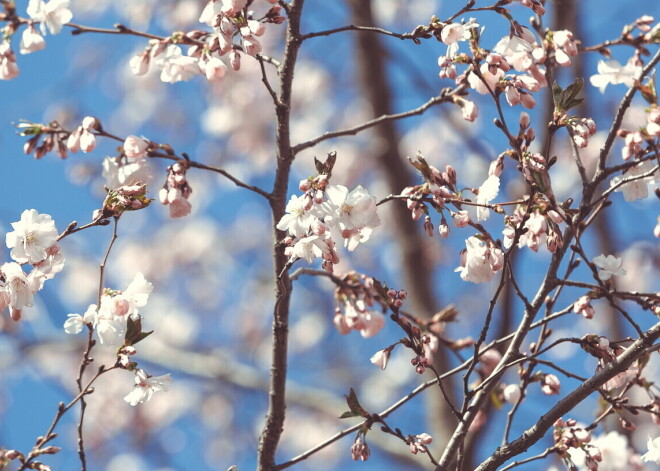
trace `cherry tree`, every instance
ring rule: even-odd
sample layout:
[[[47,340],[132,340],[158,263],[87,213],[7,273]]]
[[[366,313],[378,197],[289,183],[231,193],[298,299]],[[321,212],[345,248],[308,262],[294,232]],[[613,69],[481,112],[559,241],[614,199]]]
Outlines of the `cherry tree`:
[[[21,96],[20,106],[8,106],[17,136],[4,152],[20,163],[8,170],[9,191],[1,219],[6,248],[0,266],[0,346],[4,346],[0,466],[10,469],[300,469],[376,467],[390,469],[651,469],[660,462],[660,392],[657,388],[660,300],[657,290],[659,219],[658,210],[660,112],[654,74],[660,57],[660,23],[637,5],[616,18],[617,28],[597,29],[589,9],[575,1],[505,0],[437,4],[433,1],[179,0],[89,4],[74,0],[32,0],[1,3],[0,86]],[[42,95],[59,79],[63,83],[45,104]]]

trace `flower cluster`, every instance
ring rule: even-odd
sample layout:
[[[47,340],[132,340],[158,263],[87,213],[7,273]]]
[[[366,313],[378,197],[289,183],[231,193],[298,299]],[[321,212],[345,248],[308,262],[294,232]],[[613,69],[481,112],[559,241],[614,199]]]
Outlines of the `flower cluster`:
[[[140,309],[145,306],[153,289],[153,285],[145,279],[142,273],[138,273],[124,291],[106,288],[101,297],[100,307],[92,303],[84,314],[69,314],[63,326],[66,333],[71,334],[78,334],[86,327],[94,331],[100,343],[105,346],[117,348],[117,366],[135,372],[135,384],[133,388],[123,399],[132,406],[149,400],[155,392],[168,390],[171,379],[169,374],[156,377],[150,376],[141,369],[137,368],[137,363],[130,360],[136,352],[135,345],[152,333],[142,331]]]
[[[410,450],[412,454],[423,453],[427,453],[427,445],[433,442],[432,436],[427,433],[422,433],[410,438],[409,445]]]
[[[333,322],[340,334],[346,335],[353,330],[358,331],[366,339],[374,336],[385,326],[385,316],[374,309],[377,303],[383,304],[374,279],[361,274],[352,272],[343,276],[335,291],[335,297],[337,305]],[[385,367],[387,359],[383,357],[381,368]]]
[[[557,211],[553,209],[549,209],[546,201],[540,198],[530,211],[527,205],[518,205],[514,213],[510,216],[505,217],[505,228],[503,231],[503,244],[505,248],[509,248],[515,240],[516,232],[520,230],[521,223],[524,230],[518,236],[518,241],[517,246],[521,248],[527,246],[536,253],[541,246],[545,245],[548,251],[553,253],[559,248],[563,246],[563,239],[559,224],[564,222],[564,217]]]
[[[19,68],[17,64],[15,55],[11,48],[11,40],[16,31],[16,26],[25,25],[20,41],[19,50],[20,54],[28,54],[45,48],[46,44],[42,35],[46,35],[47,31],[53,34],[60,34],[63,25],[72,20],[73,14],[69,8],[70,0],[51,0],[47,3],[43,0],[29,0],[26,12],[30,19],[26,21],[16,16],[13,6],[8,10],[13,17],[6,19],[11,20],[3,30],[3,39],[0,45],[0,80],[10,80],[19,76]],[[39,24],[40,32],[36,29],[35,24]]]
[[[466,239],[466,248],[461,253],[461,266],[454,271],[459,272],[463,280],[475,283],[481,283],[489,281],[494,277],[496,272],[502,268],[504,261],[504,255],[502,250],[490,239],[484,240],[479,236],[473,236]]]
[[[588,443],[591,441],[591,434],[584,428],[578,425],[574,419],[570,419],[566,421],[560,418],[554,424],[554,430],[553,434],[555,445],[557,452],[567,463],[570,467],[574,468],[569,450],[581,449],[585,455],[585,464],[588,469],[594,471],[598,470],[598,462],[602,461],[601,452],[599,448]]]
[[[58,233],[54,222],[48,214],[39,214],[35,209],[23,211],[20,221],[11,224],[14,230],[6,234],[6,246],[11,249],[10,255],[14,262],[8,262],[0,265],[0,312],[8,308],[11,316],[15,321],[20,320],[23,308],[32,306],[35,293],[42,289],[45,281],[52,278],[63,269],[64,259],[57,244],[58,238]],[[24,273],[23,267],[27,263],[33,267],[29,274]]]
[[[287,247],[285,252],[292,263],[299,259],[304,259],[309,263],[318,258],[323,259],[323,268],[332,273],[334,263],[339,263],[339,256],[335,247],[336,241],[343,240],[344,246],[351,252],[360,244],[367,241],[376,226],[381,225],[376,209],[376,200],[361,185],[349,191],[347,187],[340,185],[328,185],[328,175],[320,175],[312,179],[301,180],[299,187],[305,193],[299,197],[293,195],[286,207],[286,213],[277,224],[276,228],[289,234],[285,241]]]
[[[77,314],[69,314],[64,326],[65,331],[70,334],[79,334],[83,329],[84,325],[87,325],[95,330],[99,342],[103,345],[118,347],[124,344],[129,319],[139,320],[139,308],[144,307],[147,303],[149,296],[153,289],[153,285],[145,279],[142,273],[138,273],[124,291],[105,289],[101,298],[100,307],[95,304],[91,304],[83,315]]]
[[[143,75],[147,73],[152,62],[161,70],[160,79],[164,82],[174,83],[189,80],[196,75],[203,75],[210,81],[221,80],[227,72],[227,67],[220,57],[228,56],[229,64],[233,70],[240,70],[241,51],[253,57],[262,51],[262,46],[258,38],[265,33],[266,24],[281,24],[285,18],[280,14],[282,7],[273,0],[266,0],[272,5],[262,19],[255,19],[252,11],[247,11],[248,0],[209,0],[201,14],[199,21],[213,28],[213,33],[197,30],[186,33],[179,32],[166,39],[151,41],[147,48],[132,58],[129,64],[134,75]],[[183,54],[179,43],[188,45],[187,55]],[[240,44],[234,44],[234,37],[240,37]]]

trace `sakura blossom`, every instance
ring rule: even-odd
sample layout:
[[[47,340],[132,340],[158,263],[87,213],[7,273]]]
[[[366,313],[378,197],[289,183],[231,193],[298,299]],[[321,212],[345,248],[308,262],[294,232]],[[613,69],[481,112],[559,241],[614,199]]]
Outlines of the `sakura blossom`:
[[[183,55],[180,47],[173,45],[169,45],[163,55],[158,56],[156,63],[162,68],[160,76],[161,81],[171,83],[175,83],[181,81],[188,81],[194,76],[201,73],[197,58]]]
[[[660,436],[653,439],[649,436],[647,444],[648,451],[641,457],[643,462],[650,462],[660,464]]]
[[[370,359],[371,363],[377,366],[383,370],[385,369],[389,360],[391,354],[391,350],[386,349],[376,352]]]
[[[646,161],[630,168],[627,172],[620,176],[615,176],[610,182],[610,187],[614,187],[616,192],[622,192],[624,197],[625,201],[630,202],[647,197],[649,193],[648,188],[649,184],[656,184],[660,179],[660,170],[657,170],[657,164],[650,161]]]
[[[46,214],[40,214],[34,209],[23,211],[20,221],[11,223],[13,231],[6,234],[6,243],[8,248],[12,249],[10,253],[11,257],[16,261],[20,263],[29,263],[33,265],[46,259],[48,255],[48,249],[56,244],[58,235],[55,223],[50,215]]]
[[[65,322],[63,326],[66,333],[74,335],[80,333],[85,325],[91,325],[95,323],[96,319],[97,312],[97,308],[96,304],[91,304],[88,308],[86,312],[82,315],[78,314],[68,314],[68,318]]]
[[[598,74],[590,76],[590,83],[597,88],[603,94],[608,84],[623,84],[630,87],[634,86],[634,82],[641,72],[642,68],[633,56],[624,67],[616,59],[603,60],[599,60],[597,68]]]
[[[24,307],[31,307],[33,303],[34,292],[26,274],[23,271],[21,266],[13,261],[0,266],[0,273],[4,279],[4,285],[0,288],[4,294],[2,304],[6,304],[9,308],[12,319],[16,321],[20,320],[21,316],[21,312]]]
[[[124,152],[126,156],[130,159],[136,159],[145,157],[147,149],[148,149],[149,143],[145,140],[136,136],[130,136],[126,137],[123,147]]]
[[[543,393],[549,396],[552,395],[559,394],[560,390],[560,382],[556,375],[551,374],[547,374],[543,376],[541,389]]]
[[[466,248],[461,255],[462,261],[460,267],[456,268],[455,272],[460,272],[460,275],[463,280],[475,283],[481,283],[489,281],[495,276],[495,273],[501,269],[503,264],[503,251],[489,241],[485,242],[477,237],[472,236],[466,240]]]
[[[38,32],[34,25],[28,25],[24,30],[21,36],[20,48],[19,51],[22,54],[28,54],[40,50],[44,49],[46,45],[44,38]]]
[[[19,69],[17,64],[15,55],[11,48],[11,44],[9,40],[3,40],[0,44],[0,80],[10,80],[16,78],[19,74]]]
[[[151,399],[152,395],[156,392],[168,390],[172,381],[170,374],[159,376],[148,376],[141,368],[135,371],[135,385],[131,391],[124,397],[125,401],[132,406],[135,406],[139,403],[143,403]]]
[[[608,281],[613,275],[620,276],[626,276],[626,270],[622,268],[622,258],[611,255],[606,255],[602,254],[593,258],[593,263],[600,268],[598,275],[602,281]]]
[[[479,206],[477,208],[477,221],[483,221],[489,218],[490,212],[489,208],[484,205],[486,205],[496,198],[499,192],[500,180],[498,176],[494,175],[490,175],[479,188],[478,190],[476,202]]]
[[[73,19],[73,14],[69,8],[70,4],[70,0],[51,0],[47,3],[42,0],[30,0],[27,9],[27,13],[33,21],[41,22],[40,27],[42,34],[46,35],[46,28],[52,34],[59,34],[63,25],[69,22]]]
[[[511,404],[515,404],[519,401],[521,396],[521,392],[520,387],[516,384],[508,384],[503,390],[503,397],[505,401]]]
[[[105,187],[109,189],[115,189],[125,185],[132,185],[144,183],[148,183],[151,178],[151,171],[147,158],[138,158],[131,162],[124,162],[120,159],[112,157],[108,157],[103,160],[102,165],[103,170],[102,175],[105,180]]]

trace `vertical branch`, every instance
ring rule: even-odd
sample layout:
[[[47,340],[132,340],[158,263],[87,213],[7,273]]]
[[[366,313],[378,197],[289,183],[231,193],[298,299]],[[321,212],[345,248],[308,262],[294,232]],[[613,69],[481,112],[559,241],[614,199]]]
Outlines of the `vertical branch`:
[[[258,453],[258,469],[262,471],[273,469],[275,465],[275,455],[283,429],[286,405],[285,395],[286,389],[289,311],[292,283],[286,270],[287,260],[282,243],[283,235],[275,226],[285,212],[289,175],[294,156],[290,141],[290,118],[292,87],[297,56],[301,44],[300,33],[300,23],[304,0],[293,0],[287,7],[288,18],[284,56],[279,68],[280,86],[279,96],[275,99],[276,117],[276,132],[277,166],[272,193],[270,195],[270,204],[273,217],[274,245],[274,267],[276,300],[273,313],[271,373],[269,395],[269,402],[265,425],[259,440]]]
[[[86,408],[85,391],[82,384],[85,368],[94,361],[90,356],[91,351],[95,344],[93,337],[94,329],[91,325],[87,325],[88,330],[87,345],[80,364],[79,373],[76,382],[78,388],[80,399],[80,416],[77,428],[78,440],[78,452],[81,463],[81,470],[86,471],[87,467],[84,445],[84,439],[83,426]],[[115,216],[114,220],[112,236],[103,259],[99,266],[99,284],[97,302],[97,309],[100,309],[104,281],[105,269],[111,250],[118,236],[117,231],[119,216]]]
[[[428,242],[403,203],[391,206],[393,213],[393,219],[397,221],[393,226],[394,235],[401,250],[400,257],[403,270],[405,287],[409,294],[412,310],[422,317],[430,317],[437,311],[439,303],[433,292],[433,267],[427,253]],[[372,108],[374,117],[393,114],[393,89],[387,78],[386,53],[379,34],[357,33],[356,40],[358,57],[356,61],[361,89]],[[394,121],[387,121],[373,128],[378,145],[375,156],[379,170],[384,173],[390,192],[394,194],[400,193],[402,189],[415,184],[410,170],[399,152],[399,134]],[[450,407],[440,395],[432,395],[430,407],[433,411],[430,422],[435,426],[432,432],[434,442],[442,445],[449,440],[447,421],[455,422]],[[346,0],[352,12],[352,23],[368,27],[376,26],[372,11],[371,0]],[[447,370],[447,359],[444,351],[439,350],[432,360],[435,368],[439,372]],[[450,385],[448,392],[450,399],[453,391]]]

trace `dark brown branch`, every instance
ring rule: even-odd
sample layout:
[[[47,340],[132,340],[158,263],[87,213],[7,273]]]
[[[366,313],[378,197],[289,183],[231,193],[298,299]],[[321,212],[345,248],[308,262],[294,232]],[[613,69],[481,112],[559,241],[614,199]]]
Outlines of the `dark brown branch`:
[[[553,425],[555,421],[570,411],[609,380],[618,374],[628,369],[632,363],[647,353],[648,348],[652,347],[653,343],[660,338],[660,323],[657,324],[644,333],[643,337],[637,340],[614,361],[598,373],[575,389],[539,418],[538,422],[524,432],[514,441],[495,450],[491,456],[477,467],[475,471],[494,471],[509,459],[526,450],[541,439]]]
[[[371,32],[381,34],[398,38],[403,40],[410,39],[416,44],[420,44],[420,40],[413,33],[395,33],[378,27],[366,26],[349,25],[347,26],[341,27],[328,30],[310,33],[302,35],[300,39],[304,41],[305,40],[317,37],[326,36],[346,31],[352,31]]]

